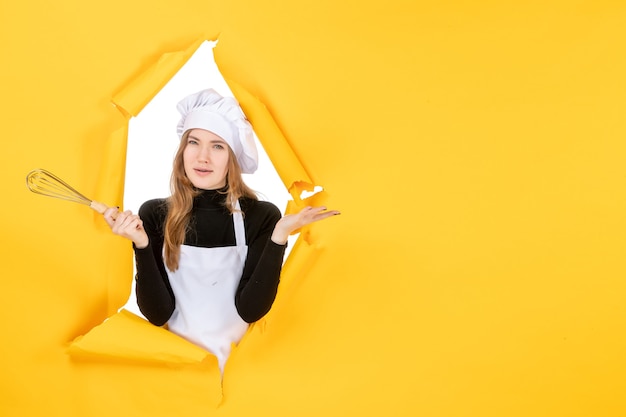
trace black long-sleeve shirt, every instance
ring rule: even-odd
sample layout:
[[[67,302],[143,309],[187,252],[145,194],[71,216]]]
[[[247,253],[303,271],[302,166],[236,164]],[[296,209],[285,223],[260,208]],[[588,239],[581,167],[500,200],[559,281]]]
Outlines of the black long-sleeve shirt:
[[[242,275],[233,301],[241,318],[249,323],[259,320],[270,310],[276,296],[286,245],[278,245],[270,239],[275,225],[281,217],[280,211],[272,203],[245,198],[241,198],[240,203],[243,214],[246,240],[248,251]],[[159,326],[165,324],[173,313],[176,301],[171,287],[163,260],[164,229],[167,212],[167,201],[163,199],[148,200],[140,207],[139,214],[149,239],[149,244],[146,248],[134,249],[137,269],[136,284],[137,301],[140,310],[151,323]],[[184,245],[210,248],[236,245],[233,218],[224,204],[226,195],[214,190],[207,190],[194,199],[191,219],[185,239]]]

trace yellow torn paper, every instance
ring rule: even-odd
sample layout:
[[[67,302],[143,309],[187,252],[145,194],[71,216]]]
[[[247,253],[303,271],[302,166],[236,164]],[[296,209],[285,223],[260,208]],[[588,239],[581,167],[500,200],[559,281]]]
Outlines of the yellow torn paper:
[[[200,39],[184,50],[175,52],[169,52],[162,55],[147,71],[143,72],[123,89],[114,96],[112,101],[123,113],[132,116],[137,116],[139,113],[158,92],[180,69],[189,59],[202,43],[206,41],[205,39]]]
[[[625,4],[614,1],[421,1],[315,2],[230,0],[189,0],[184,2],[59,0],[54,2],[4,1],[0,13],[3,150],[0,154],[4,202],[0,206],[3,287],[0,296],[3,313],[3,342],[0,348],[0,415],[9,417],[29,415],[110,417],[115,416],[358,416],[552,417],[587,416],[620,417],[626,414],[626,312],[624,301],[626,290],[626,118]],[[311,245],[300,238],[285,265],[279,293],[263,331],[250,331],[230,358],[223,378],[223,401],[215,366],[206,362],[171,365],[145,359],[167,353],[185,357],[178,344],[159,346],[164,334],[140,336],[128,327],[119,341],[116,327],[103,322],[120,308],[132,280],[132,248],[128,241],[112,235],[89,208],[31,194],[24,186],[24,175],[36,166],[50,169],[87,195],[110,202],[123,194],[125,123],[144,106],[204,40],[218,38],[216,62],[259,131],[262,142],[298,206],[301,190],[324,186],[324,204],[343,213],[310,228]],[[133,361],[71,359],[66,345],[74,340],[81,345],[97,341],[117,351],[122,341],[153,350]],[[285,140],[291,150],[273,149],[272,135]]]
[[[229,87],[239,102],[246,116],[253,126],[258,137],[271,160],[275,161],[274,166],[284,185],[294,198],[298,199],[302,190],[312,191],[314,185],[312,181],[269,111],[259,98],[254,96],[234,81],[226,79]]]
[[[112,316],[99,326],[91,330],[87,335],[79,337],[71,343],[68,349],[69,354],[78,358],[88,358],[113,361],[135,362],[156,362],[173,364],[198,364],[212,357],[217,364],[214,355],[165,329],[154,325],[126,310],[122,309],[119,313]]]

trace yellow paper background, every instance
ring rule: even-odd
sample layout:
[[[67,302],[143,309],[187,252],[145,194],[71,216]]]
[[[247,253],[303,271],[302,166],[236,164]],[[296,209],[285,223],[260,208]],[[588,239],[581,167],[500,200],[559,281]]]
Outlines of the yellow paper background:
[[[0,7],[2,122],[6,149],[0,154],[4,188],[1,208],[3,283],[0,300],[4,312],[0,396],[0,415],[152,416],[227,415],[624,416],[626,367],[625,168],[626,6],[619,2],[419,2],[394,0],[385,2],[185,1],[175,3],[113,0],[102,4],[65,0],[3,3]],[[228,362],[220,408],[215,409],[215,374],[205,365],[172,366],[76,360],[66,353],[69,343],[112,316],[127,299],[133,272],[131,245],[110,234],[98,215],[84,207],[30,194],[23,178],[34,167],[48,168],[89,196],[115,206],[122,201],[127,117],[112,102],[169,54],[183,53],[203,39],[218,39],[215,56],[223,75],[263,103],[312,184],[324,186],[324,203],[343,214],[307,230],[310,244],[299,241],[285,267],[281,290],[271,314],[248,334]]]

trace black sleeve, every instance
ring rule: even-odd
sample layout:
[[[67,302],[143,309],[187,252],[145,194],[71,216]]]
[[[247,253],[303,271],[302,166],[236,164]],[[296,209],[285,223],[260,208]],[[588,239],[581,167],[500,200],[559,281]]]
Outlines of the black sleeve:
[[[235,297],[235,305],[240,316],[244,321],[251,323],[260,319],[269,311],[276,297],[286,245],[278,245],[270,239],[276,224],[281,217],[281,213],[276,206],[265,202],[256,202],[256,208],[262,208],[260,218],[261,226],[256,236],[249,236],[248,245],[248,252],[242,276]]]
[[[139,215],[143,222],[144,228],[149,238],[149,245],[145,248],[140,249],[134,248],[137,272],[136,279],[136,293],[138,306],[143,315],[153,324],[160,326],[166,323],[174,312],[175,301],[163,260],[162,256],[163,242],[163,229],[166,212],[164,200],[150,200],[142,205],[139,211]]]

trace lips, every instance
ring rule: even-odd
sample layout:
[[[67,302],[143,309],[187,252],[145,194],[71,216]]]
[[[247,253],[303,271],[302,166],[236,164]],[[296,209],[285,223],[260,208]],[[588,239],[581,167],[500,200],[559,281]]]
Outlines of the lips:
[[[214,171],[204,168],[194,168],[194,172],[199,175],[202,176],[211,174]]]

